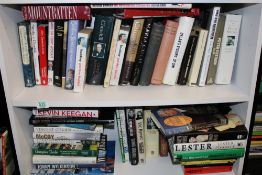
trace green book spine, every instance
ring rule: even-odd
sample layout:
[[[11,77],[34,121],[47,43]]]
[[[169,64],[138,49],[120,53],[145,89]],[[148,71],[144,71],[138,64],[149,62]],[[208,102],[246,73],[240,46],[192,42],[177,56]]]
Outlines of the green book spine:
[[[120,147],[121,157],[123,164],[125,161],[125,157],[123,145],[123,137],[121,125],[121,121],[118,110],[116,112],[116,116],[115,114],[116,117],[118,132],[119,143]]]
[[[252,135],[262,135],[262,131],[254,131],[253,130]]]

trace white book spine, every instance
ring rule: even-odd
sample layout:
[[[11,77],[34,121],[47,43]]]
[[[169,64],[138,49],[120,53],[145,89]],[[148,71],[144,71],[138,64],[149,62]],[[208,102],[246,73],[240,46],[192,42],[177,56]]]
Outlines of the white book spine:
[[[55,22],[51,21],[49,22],[48,23],[48,85],[53,85],[54,70],[53,70],[54,54],[55,35]]]
[[[200,29],[198,42],[196,47],[196,51],[195,51],[193,59],[191,68],[189,74],[188,82],[186,83],[190,86],[194,86],[197,85],[197,82],[200,68],[202,60],[205,47],[208,31],[203,29]]]
[[[101,129],[98,127],[96,127],[96,129],[94,131],[90,130],[74,128],[70,127],[40,127],[34,126],[33,128],[35,133],[103,133],[103,129]]]
[[[81,140],[60,140],[46,139],[33,139],[33,143],[37,144],[39,143],[43,143],[58,144],[78,144],[82,143]]]
[[[90,140],[99,141],[100,139],[100,133],[39,133],[33,132],[33,139],[53,139],[64,140],[62,139],[69,140]]]
[[[117,42],[114,58],[113,63],[111,75],[110,81],[110,85],[118,85],[121,71],[123,63],[126,47],[126,39],[123,42],[120,38],[124,37],[127,38],[129,31],[127,30],[121,30],[120,28],[119,35],[119,40]],[[121,36],[123,37],[120,37]]]
[[[87,58],[87,51],[89,46],[89,42],[90,34],[78,32],[78,41],[76,54],[75,73],[74,82],[74,86],[73,91],[76,92],[83,92],[85,83],[86,72]]]
[[[38,35],[37,22],[31,21],[30,24],[31,37],[32,49],[33,56],[34,68],[36,84],[39,85],[41,84],[40,77],[39,61],[39,57],[38,42]]]
[[[137,140],[138,154],[139,160],[139,164],[144,164],[145,162],[145,144],[144,127],[143,114],[143,110],[141,109],[135,109],[136,119],[136,124]]]
[[[216,85],[217,84],[230,84],[233,70],[236,51],[238,43],[239,34],[242,16],[238,15],[226,14],[226,18],[224,30],[220,52],[218,62],[217,72],[215,80]]]
[[[97,158],[95,157],[90,157],[72,156],[59,156],[41,155],[33,155],[32,158],[33,164],[95,164]]]
[[[231,140],[227,141],[215,141],[209,142],[191,143],[185,143],[175,144],[173,145],[174,151],[175,152],[193,151],[207,151],[227,149],[232,149],[245,148],[246,146],[246,140]]]
[[[123,136],[122,131],[120,118],[118,110],[116,110],[115,117],[116,117],[117,127],[119,140],[120,150],[122,158],[122,162],[124,163],[125,161],[125,157],[123,145]]]
[[[180,17],[179,20],[179,24],[176,35],[172,50],[168,62],[163,80],[163,84],[174,85],[176,83],[180,69],[181,64],[187,44],[191,31],[193,25],[194,19],[195,18],[187,17]]]
[[[205,86],[206,82],[207,75],[210,61],[212,51],[214,40],[215,35],[218,22],[220,13],[220,7],[214,7],[212,13],[212,17],[209,18],[209,24],[208,35],[205,49],[204,56],[202,62],[201,68],[199,73],[198,82],[198,86]]]
[[[125,110],[123,109],[118,110],[119,113],[121,126],[122,130],[123,142],[123,146],[125,157],[125,161],[128,162],[129,162],[129,151],[127,139],[127,132],[126,123]]]
[[[135,4],[131,3],[133,4],[93,4],[92,3],[91,8],[122,8],[143,8],[141,9],[148,8],[167,8],[184,9],[188,9],[192,8],[192,4],[167,4],[163,3],[145,4]]]

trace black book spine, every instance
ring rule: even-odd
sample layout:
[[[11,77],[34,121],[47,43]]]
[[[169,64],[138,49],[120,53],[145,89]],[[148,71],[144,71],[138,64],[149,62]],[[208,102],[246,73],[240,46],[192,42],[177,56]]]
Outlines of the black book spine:
[[[144,60],[146,53],[148,45],[150,35],[152,27],[153,19],[154,18],[150,18],[146,19],[144,24],[143,29],[141,36],[140,42],[139,44],[135,62],[133,72],[131,76],[130,83],[131,85],[136,86],[138,85],[144,62]]]
[[[56,21],[55,24],[55,36],[54,53],[54,85],[60,87],[62,86],[62,69],[63,51],[63,45],[64,27],[64,22],[62,21]]]
[[[182,85],[186,85],[189,74],[190,69],[192,64],[193,58],[197,43],[198,37],[199,36],[195,36],[191,35],[189,39],[188,45],[187,45],[184,56],[182,61],[180,70],[177,82],[177,84]]]
[[[138,163],[138,153],[137,142],[136,125],[135,110],[132,108],[128,108],[130,109],[126,109],[126,113],[127,131],[128,144],[129,152],[129,158],[131,165],[137,165]]]
[[[164,25],[160,23],[153,23],[152,30],[151,32],[148,46],[142,71],[140,79],[139,84],[143,86],[147,86],[150,84],[152,75],[154,70],[154,65],[155,67],[156,60],[160,46],[164,30]]]
[[[64,27],[63,42],[63,51],[62,64],[62,68],[61,66],[62,72],[62,88],[65,88],[66,71],[67,53],[67,44],[68,28],[68,21],[65,21],[64,23]]]
[[[94,27],[95,29],[93,32],[91,45],[91,49],[88,66],[87,75],[87,84],[100,85],[102,85],[104,80],[107,64],[109,53],[114,24],[114,20],[115,18],[111,16],[96,16]]]

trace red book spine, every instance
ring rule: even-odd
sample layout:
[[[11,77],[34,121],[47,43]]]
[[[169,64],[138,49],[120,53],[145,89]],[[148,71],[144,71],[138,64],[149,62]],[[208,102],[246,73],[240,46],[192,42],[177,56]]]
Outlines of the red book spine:
[[[86,20],[90,20],[91,18],[90,7],[88,6],[36,6],[30,5],[32,6],[23,6],[22,9],[22,13],[24,20],[64,20],[73,19]]]
[[[217,173],[224,172],[228,172],[232,171],[232,167],[234,166],[230,165],[226,165],[224,166],[211,166],[195,167],[190,167],[184,168],[184,174],[187,175],[202,174]]]
[[[124,9],[123,18],[130,18],[147,17],[169,17],[174,16],[178,17],[183,16],[191,16],[189,17],[199,16],[200,14],[200,9],[198,8],[193,8],[189,10],[173,9],[161,9],[163,10],[157,9]]]
[[[39,60],[40,72],[41,84],[43,85],[47,85],[48,83],[47,66],[47,47],[46,38],[47,30],[46,32],[47,26],[43,25],[42,26],[38,26],[38,33],[39,51]]]

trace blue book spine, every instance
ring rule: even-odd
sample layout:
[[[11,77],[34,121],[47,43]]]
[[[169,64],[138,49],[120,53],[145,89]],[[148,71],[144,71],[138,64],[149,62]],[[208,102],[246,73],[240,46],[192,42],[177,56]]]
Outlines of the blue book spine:
[[[76,58],[76,54],[77,42],[78,34],[80,26],[80,21],[78,20],[69,20],[68,34],[68,38],[67,55],[66,74],[65,90],[66,89],[73,89],[74,85],[75,66]]]

